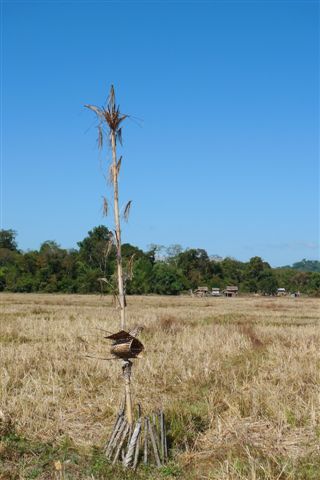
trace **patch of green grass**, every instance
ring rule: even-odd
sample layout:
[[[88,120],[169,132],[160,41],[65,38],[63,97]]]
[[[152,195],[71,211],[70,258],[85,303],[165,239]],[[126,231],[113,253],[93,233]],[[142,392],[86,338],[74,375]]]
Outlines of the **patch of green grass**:
[[[247,315],[239,313],[233,314],[235,313],[228,313],[226,314],[218,314],[213,316],[211,315],[202,319],[200,324],[209,325],[236,325],[249,324],[253,324],[257,323],[258,319],[252,315]]]
[[[306,458],[299,461],[297,465],[293,467],[294,471],[294,475],[291,477],[297,480],[319,480],[320,476],[320,454],[312,458]]]
[[[180,478],[183,473],[182,469],[175,463],[171,462],[161,468],[159,472],[162,477],[165,478],[169,478],[167,477],[174,478]]]
[[[41,470],[37,468],[33,468],[35,469],[31,469],[28,474],[26,478],[31,479],[29,480],[38,478],[41,474]]]
[[[229,380],[231,371],[236,378],[240,387],[242,383],[247,384],[256,376],[262,363],[266,358],[268,354],[265,347],[249,350],[245,350],[238,354],[227,357],[224,361],[219,375],[214,372],[209,376],[202,379],[198,377],[190,379],[187,386],[187,391],[184,390],[183,400],[178,398],[172,405],[166,416],[169,424],[168,432],[169,442],[174,449],[180,451],[188,448],[192,448],[199,434],[204,433],[209,426],[209,416],[216,415],[220,415],[229,408],[225,401],[227,397],[234,394],[234,387]],[[240,394],[237,400],[242,417],[250,416],[252,407],[247,398],[243,399]],[[216,397],[214,405],[207,399],[214,392],[221,392]],[[211,404],[210,413],[208,409]]]
[[[287,409],[285,413],[286,414],[286,418],[287,422],[290,426],[295,427],[297,424],[296,416],[295,416],[294,412],[293,412],[289,409]]]
[[[16,333],[8,333],[0,336],[0,341],[1,343],[6,345],[7,344],[15,343],[22,344],[31,343],[35,340],[24,335],[20,335]]]
[[[54,445],[47,443],[32,441],[21,436],[12,430],[11,432],[1,436],[0,439],[2,447],[2,456],[1,454],[2,467],[4,471],[8,470],[10,473],[8,478],[13,479],[22,477],[28,479],[41,478],[46,472],[55,472],[54,462],[59,460],[62,464],[67,461],[71,468],[79,462],[79,453],[77,453],[70,440],[65,437],[60,444]]]
[[[199,387],[198,391],[199,395],[189,401],[188,400],[175,402],[172,407],[167,413],[168,429],[168,437],[169,445],[178,449],[179,450],[188,447],[192,447],[199,433],[203,432],[209,427],[208,410],[208,404],[203,390]]]
[[[219,480],[223,475],[224,479],[227,471],[231,479],[245,479],[254,478],[257,480],[319,480],[320,476],[320,455],[312,458],[305,458],[294,462],[282,457],[269,457],[258,450],[251,450],[249,457],[243,449],[243,451],[238,449],[233,451],[229,451],[226,459],[226,463],[221,461],[217,462],[212,468],[208,468],[208,479],[213,480]]]
[[[107,460],[102,448],[94,447],[89,450],[82,450],[77,448],[69,437],[65,437],[56,444],[33,441],[18,435],[13,429],[1,435],[0,440],[1,453],[0,458],[0,479],[11,480],[17,480],[22,478],[26,480],[55,478],[56,474],[61,475],[62,480],[82,480],[86,478],[94,478],[94,480],[148,480],[175,479],[180,477],[181,469],[174,463],[170,463],[160,469],[150,466],[140,465],[136,472],[131,469],[124,469],[121,464],[113,465]],[[58,463],[62,467],[59,472],[56,467]]]

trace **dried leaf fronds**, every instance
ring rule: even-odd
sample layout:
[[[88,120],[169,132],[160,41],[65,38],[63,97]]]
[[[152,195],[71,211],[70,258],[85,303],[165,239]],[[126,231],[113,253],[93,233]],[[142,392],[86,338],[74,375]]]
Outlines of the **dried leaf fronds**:
[[[120,129],[120,137],[121,135],[121,130],[120,125],[128,116],[128,115],[120,113],[119,107],[114,106],[111,110],[109,107],[106,109],[103,107],[99,107],[92,105],[85,105],[85,107],[91,110],[96,114],[100,121],[107,123],[110,129],[118,135]]]
[[[123,216],[126,222],[127,221],[128,221],[129,216],[132,202],[131,199],[126,205],[124,211]]]
[[[117,308],[121,308],[121,304],[118,296],[113,290],[112,294],[112,298],[114,307]]]
[[[115,97],[114,88],[112,84],[106,107],[100,107],[93,105],[86,104],[85,107],[89,109],[94,112],[97,116],[100,122],[98,126],[98,144],[100,148],[102,148],[103,142],[103,133],[102,126],[105,122],[109,126],[110,132],[110,137],[113,132],[117,141],[118,140],[121,145],[122,143],[122,132],[120,124],[129,116],[120,112],[120,107],[116,105],[115,101]]]
[[[115,107],[115,94],[114,85],[112,84],[110,88],[110,92],[107,100],[107,104],[110,109],[116,108]]]
[[[111,85],[108,101],[107,109],[105,111],[105,117],[108,124],[110,128],[114,131],[118,131],[120,125],[123,120],[128,117],[128,115],[122,114],[120,112],[120,108],[119,104],[117,107],[116,103],[114,87],[115,86]]]
[[[120,171],[122,160],[122,156],[121,156],[115,165],[112,163],[110,164],[109,169],[107,182],[112,185],[113,185],[114,181],[114,171],[118,177]]]
[[[107,216],[108,214],[108,208],[109,208],[107,199],[103,195],[103,205],[102,210],[103,216]]]
[[[130,258],[128,264],[127,271],[128,275],[128,279],[131,280],[133,277],[133,270],[135,254],[133,254]]]
[[[122,130],[123,129],[119,128],[116,133],[116,138],[119,142],[121,146],[122,144]]]
[[[122,157],[121,155],[117,162],[116,169],[117,167],[117,173],[119,176],[120,169],[121,167]]]
[[[109,169],[109,173],[108,180],[107,180],[110,185],[112,185],[114,180],[113,171],[114,173],[114,165],[112,164],[110,164]]]
[[[114,240],[113,236],[114,235],[110,236],[105,252],[105,257],[106,259],[109,255],[111,251],[113,246],[114,246]]]
[[[101,124],[99,125],[98,126],[98,148],[101,149],[103,148],[103,132]]]
[[[100,120],[104,120],[103,107],[102,109],[96,106],[87,104],[85,107],[91,110],[97,115]]]
[[[101,277],[97,279],[99,280],[97,281],[103,282],[108,284],[109,282],[105,277]]]

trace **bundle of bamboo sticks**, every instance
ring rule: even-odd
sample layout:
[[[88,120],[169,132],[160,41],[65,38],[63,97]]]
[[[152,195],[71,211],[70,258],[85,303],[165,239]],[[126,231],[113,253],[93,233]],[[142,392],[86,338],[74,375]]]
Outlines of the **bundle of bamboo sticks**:
[[[137,420],[133,426],[130,426],[126,418],[125,409],[121,408],[119,412],[110,437],[105,449],[106,457],[114,464],[119,461],[123,462],[124,467],[136,469],[139,462],[143,460],[144,464],[155,464],[158,468],[165,464],[168,458],[168,449],[164,411],[160,411],[144,417],[141,414],[141,408],[139,407]]]

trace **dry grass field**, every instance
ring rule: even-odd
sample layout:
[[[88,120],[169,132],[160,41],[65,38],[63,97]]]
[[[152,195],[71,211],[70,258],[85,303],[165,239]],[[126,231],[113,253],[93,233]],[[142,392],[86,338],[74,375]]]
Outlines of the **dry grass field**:
[[[144,358],[135,361],[133,373],[134,398],[147,413],[163,406],[167,416],[171,448],[171,462],[161,470],[140,468],[136,473],[124,472],[109,465],[104,458],[102,448],[110,431],[122,394],[122,380],[119,362],[85,358],[86,354],[109,357],[108,343],[96,326],[116,332],[119,322],[110,297],[61,295],[1,294],[0,341],[1,376],[0,381],[0,479],[160,479],[164,478],[232,480],[320,479],[320,357],[319,300],[307,298],[266,298],[258,297],[201,299],[185,297],[128,297],[129,327],[139,323],[146,327],[140,338],[146,346]]]

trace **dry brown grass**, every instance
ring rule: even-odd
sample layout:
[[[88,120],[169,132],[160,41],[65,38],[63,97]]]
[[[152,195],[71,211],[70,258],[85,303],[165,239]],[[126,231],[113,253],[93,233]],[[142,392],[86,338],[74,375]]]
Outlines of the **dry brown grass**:
[[[135,361],[133,373],[134,397],[146,412],[162,406],[168,414],[173,456],[179,464],[187,468],[181,478],[214,479],[245,479],[320,478],[315,476],[299,476],[295,466],[305,458],[312,464],[319,456],[320,406],[319,374],[320,357],[319,300],[306,298],[272,298],[201,299],[185,297],[128,297],[128,325],[142,324],[146,326],[141,338],[146,347],[144,358]],[[107,342],[95,327],[113,331],[118,329],[119,320],[110,298],[95,296],[1,294],[0,353],[1,364],[0,393],[0,410],[14,421],[16,430],[31,439],[42,441],[56,441],[68,435],[79,447],[104,444],[122,395],[121,367],[117,361],[104,361],[85,358],[86,352],[97,356],[109,356]]]

